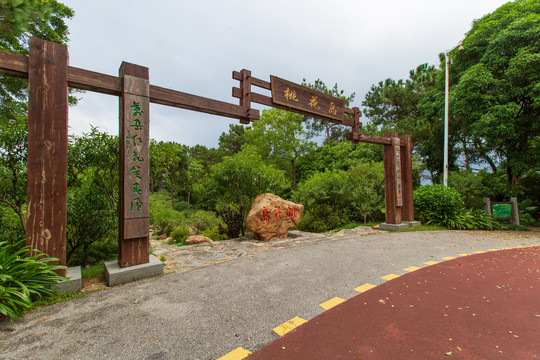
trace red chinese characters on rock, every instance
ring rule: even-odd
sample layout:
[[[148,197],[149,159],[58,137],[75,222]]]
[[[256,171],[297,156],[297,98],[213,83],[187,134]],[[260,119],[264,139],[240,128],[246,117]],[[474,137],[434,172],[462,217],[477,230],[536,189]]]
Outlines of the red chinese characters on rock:
[[[275,206],[275,207],[273,211],[274,215],[273,215],[275,219],[282,219],[287,218],[298,217],[298,215],[297,210],[288,206],[285,212],[282,212],[280,206]],[[260,221],[265,222],[269,222],[271,218],[271,211],[270,211],[264,207],[263,207]]]

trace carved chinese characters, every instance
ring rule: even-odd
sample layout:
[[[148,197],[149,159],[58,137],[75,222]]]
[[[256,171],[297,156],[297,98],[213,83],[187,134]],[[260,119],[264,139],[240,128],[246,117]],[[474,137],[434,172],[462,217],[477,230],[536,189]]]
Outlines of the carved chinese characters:
[[[345,108],[345,101],[308,88],[273,76],[271,76],[272,97],[272,101],[276,104],[284,105],[291,108],[298,109],[311,113],[315,116],[321,116],[341,121],[343,120]]]
[[[299,221],[304,209],[303,205],[284,200],[278,196],[270,193],[265,193],[260,195],[254,200],[252,204],[246,220],[246,226],[248,230],[254,233],[256,239],[263,240],[270,240],[276,238],[284,238],[288,236],[288,230],[297,225]]]

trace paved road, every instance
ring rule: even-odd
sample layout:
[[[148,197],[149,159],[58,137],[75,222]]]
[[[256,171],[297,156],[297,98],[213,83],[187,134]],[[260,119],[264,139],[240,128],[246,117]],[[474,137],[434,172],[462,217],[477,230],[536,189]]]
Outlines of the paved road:
[[[462,253],[509,247],[540,245],[539,233],[440,231],[434,232],[390,233],[365,236],[355,235],[329,237],[325,240],[276,250],[213,265],[145,280],[93,293],[81,298],[44,308],[15,321],[15,331],[7,331],[10,327],[9,320],[0,321],[0,359],[216,359],[239,347],[252,351],[257,350],[279,337],[272,329],[296,316],[309,320],[324,311],[318,304],[337,296],[347,299],[359,294],[353,289],[365,283],[380,284],[385,281],[380,277],[392,273],[403,275],[407,267],[420,266],[429,261],[442,261],[443,257],[455,257]]]

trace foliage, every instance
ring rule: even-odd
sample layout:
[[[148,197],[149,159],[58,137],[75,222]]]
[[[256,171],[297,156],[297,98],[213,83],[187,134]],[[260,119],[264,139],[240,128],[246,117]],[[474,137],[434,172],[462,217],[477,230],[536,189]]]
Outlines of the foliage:
[[[222,150],[223,154],[227,156],[233,155],[239,152],[244,144],[246,143],[245,132],[246,129],[250,129],[250,127],[246,127],[242,125],[236,124],[230,124],[228,133],[223,132],[219,138],[219,150]]]
[[[12,319],[22,316],[22,309],[31,307],[32,301],[37,298],[51,295],[55,292],[51,288],[51,286],[62,280],[66,280],[65,277],[57,275],[53,270],[62,269],[66,266],[51,264],[58,259],[48,257],[37,251],[32,251],[27,247],[22,247],[18,244],[9,244],[6,242],[0,242],[0,313],[5,315]]]
[[[445,218],[442,223],[444,225],[449,229],[466,230],[492,230],[500,228],[498,224],[491,216],[491,215],[482,210],[461,208],[450,216]]]
[[[173,230],[170,234],[170,236],[174,241],[176,243],[185,243],[185,241],[191,234],[187,227],[182,225]]]
[[[219,216],[223,219],[224,225],[222,223],[218,224],[218,231],[220,235],[226,235],[228,239],[238,238],[243,231],[244,221],[243,215],[240,211],[236,211],[228,207],[219,211],[218,212]]]
[[[345,135],[350,129],[349,127],[333,122],[326,120],[318,119],[309,117],[311,118],[307,118],[307,127],[312,137],[313,136],[318,136],[322,134],[324,135],[326,145],[330,146],[334,143],[339,143],[345,139]],[[337,82],[331,89],[322,81],[318,79],[312,84],[303,79],[302,85],[307,87],[334,97],[339,98],[345,101],[346,106],[350,106],[355,97],[355,93],[348,95],[344,95],[344,90],[339,90]]]
[[[352,207],[358,211],[366,224],[368,217],[377,213],[382,214],[384,211],[384,201],[380,201],[384,198],[384,167],[382,162],[362,163],[357,164],[350,169],[348,173],[350,184],[350,195],[353,200]]]
[[[299,181],[304,181],[316,172],[323,172],[326,170],[342,170],[347,171],[356,164],[363,162],[369,162],[373,161],[378,162],[383,160],[382,146],[374,144],[361,143],[355,144],[349,141],[345,141],[329,146],[326,144],[298,158],[298,177]]]
[[[431,173],[432,179],[436,178],[442,170],[443,162],[443,149],[440,142],[443,137],[443,130],[444,88],[439,69],[427,64],[423,64],[410,71],[409,79],[401,80],[386,79],[371,87],[362,104],[365,108],[364,112],[374,125],[397,131],[401,134],[410,134],[414,145],[414,151],[426,165],[427,170]],[[450,164],[453,164],[456,156],[454,152],[450,151]],[[455,141],[451,139],[449,149],[452,150]]]
[[[540,157],[538,149],[538,138],[540,134],[540,124],[538,120],[540,113],[540,89],[537,85],[540,81],[540,4],[535,0],[518,0],[506,4],[475,22],[463,41],[463,52],[453,52],[454,64],[450,69],[454,85],[451,90],[451,110],[454,115],[453,125],[458,131],[461,138],[492,166],[499,162],[507,175],[508,184],[519,185],[521,176],[527,168],[540,166]]]
[[[225,157],[221,163],[217,164],[212,167],[211,174],[198,184],[198,192],[204,194],[208,197],[217,201],[218,205],[223,208],[230,207],[237,211],[242,215],[242,219],[245,219],[249,207],[255,197],[262,193],[269,192],[279,194],[283,191],[288,188],[288,183],[282,171],[276,169],[271,166],[264,163],[259,155],[249,149],[245,149],[240,152],[230,157]],[[244,224],[242,227],[242,236],[245,232]]]
[[[483,197],[482,174],[479,175],[475,174],[471,171],[463,170],[465,171],[457,171],[449,172],[448,181],[448,185],[458,191],[464,202],[464,206],[467,207],[482,208],[483,204]]]
[[[307,153],[312,150],[315,144],[309,140],[310,136],[304,128],[303,122],[304,117],[300,115],[282,110],[276,109],[264,110],[259,121],[253,122],[253,128],[245,131],[246,143],[264,159],[268,159],[275,167],[284,171],[291,180],[292,187],[295,191],[297,182],[297,174],[296,161],[302,155]]]
[[[218,241],[228,239],[227,235],[221,233],[219,227],[219,223],[218,226],[209,227],[202,231],[201,233],[202,235],[207,237],[214,241]]]
[[[446,219],[450,219],[463,208],[463,203],[460,194],[453,188],[437,184],[435,185],[428,185],[422,186],[414,191],[414,201],[415,213],[423,224],[443,224]]]
[[[85,265],[102,260],[109,259],[117,253],[118,223],[117,219],[118,197],[118,163],[118,138],[101,132],[93,126],[91,131],[80,136],[71,136],[68,151],[68,185],[67,218],[67,264],[87,266]]]
[[[347,173],[341,170],[335,170],[322,173],[315,173],[309,179],[304,182],[299,184],[297,192],[295,194],[295,200],[304,205],[306,210],[299,224],[299,230],[325,231],[345,224],[348,220],[346,209],[351,203],[350,188]]]

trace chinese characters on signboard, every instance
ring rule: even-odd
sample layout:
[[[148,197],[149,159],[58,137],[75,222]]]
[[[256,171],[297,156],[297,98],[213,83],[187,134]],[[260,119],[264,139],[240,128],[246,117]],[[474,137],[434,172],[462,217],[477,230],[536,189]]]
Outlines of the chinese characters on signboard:
[[[298,109],[311,113],[315,117],[320,116],[330,118],[341,121],[344,119],[345,105],[345,101],[291,82],[272,76],[271,75],[272,99],[274,103],[287,106],[291,108]]]

